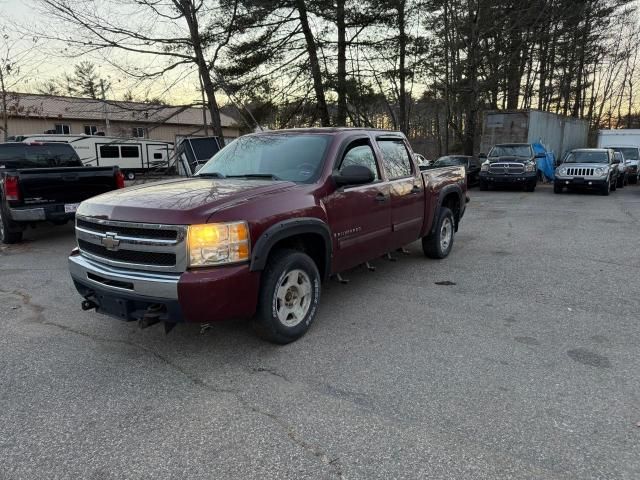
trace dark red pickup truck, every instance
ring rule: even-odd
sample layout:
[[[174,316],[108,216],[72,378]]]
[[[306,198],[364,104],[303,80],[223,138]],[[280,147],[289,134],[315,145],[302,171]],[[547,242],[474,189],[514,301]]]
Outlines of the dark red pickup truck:
[[[78,292],[84,297],[83,308],[96,310],[125,320],[138,320],[144,325],[163,321],[168,329],[178,322],[212,322],[232,318],[252,318],[260,335],[279,344],[293,341],[305,333],[316,316],[322,280],[421,239],[426,257],[443,258],[449,254],[467,201],[465,172],[462,166],[420,171],[404,135],[387,131],[339,128],[335,129],[298,129],[267,132],[241,137],[217,153],[193,178],[164,181],[107,193],[81,203],[75,220],[78,245],[69,258],[70,271]]]

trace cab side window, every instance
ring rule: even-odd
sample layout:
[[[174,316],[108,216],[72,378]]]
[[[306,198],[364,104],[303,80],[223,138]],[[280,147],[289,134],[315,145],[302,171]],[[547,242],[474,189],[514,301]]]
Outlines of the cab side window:
[[[374,153],[372,148],[366,140],[354,142],[348,146],[339,168],[339,171],[348,166],[357,165],[368,167],[374,173],[374,182],[379,181],[380,177]]]
[[[382,162],[390,181],[391,180],[412,176],[412,167],[409,154],[403,141],[399,139],[379,139],[378,145],[382,153]]]

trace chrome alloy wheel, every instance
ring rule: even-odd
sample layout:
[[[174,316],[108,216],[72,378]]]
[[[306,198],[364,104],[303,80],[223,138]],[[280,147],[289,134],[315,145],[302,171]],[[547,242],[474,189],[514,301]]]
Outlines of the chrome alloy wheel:
[[[297,269],[284,274],[276,291],[276,295],[277,303],[276,308],[278,318],[282,324],[288,327],[294,327],[303,321],[309,310],[312,298],[312,285],[310,277],[303,270]]]
[[[443,221],[441,226],[440,233],[440,247],[442,252],[447,252],[451,244],[453,235],[453,224],[450,218],[446,217]]]

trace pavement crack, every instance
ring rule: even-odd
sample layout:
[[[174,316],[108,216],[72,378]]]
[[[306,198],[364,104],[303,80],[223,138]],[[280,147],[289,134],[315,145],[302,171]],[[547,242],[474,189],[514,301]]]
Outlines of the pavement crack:
[[[126,340],[104,338],[72,327],[47,320],[44,314],[45,308],[33,302],[31,295],[25,292],[18,290],[9,291],[0,289],[0,293],[14,295],[20,298],[22,305],[28,308],[32,313],[30,320],[46,326],[54,327],[66,332],[82,336],[98,343],[107,343],[123,345],[141,350],[180,374],[196,386],[215,393],[231,394],[244,410],[267,418],[285,432],[289,441],[300,448],[311,456],[320,460],[322,464],[328,467],[333,475],[340,479],[344,478],[338,457],[332,457],[319,446],[306,440],[288,423],[277,415],[259,407],[244,399],[238,390],[220,388],[210,384],[162,354],[144,345]],[[253,368],[253,372],[264,372],[283,379],[289,381],[285,376],[270,368],[262,367]]]

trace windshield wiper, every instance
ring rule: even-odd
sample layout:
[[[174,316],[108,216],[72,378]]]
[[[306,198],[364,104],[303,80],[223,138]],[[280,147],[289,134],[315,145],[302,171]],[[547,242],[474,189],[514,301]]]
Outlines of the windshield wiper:
[[[201,173],[197,173],[196,176],[203,177],[222,178],[227,178],[226,176],[218,172],[205,172]]]
[[[271,174],[263,173],[265,174],[257,173],[252,174],[248,173],[249,174],[235,175],[229,175],[225,177],[228,178],[265,178],[275,180],[281,180],[280,178],[275,175]]]

